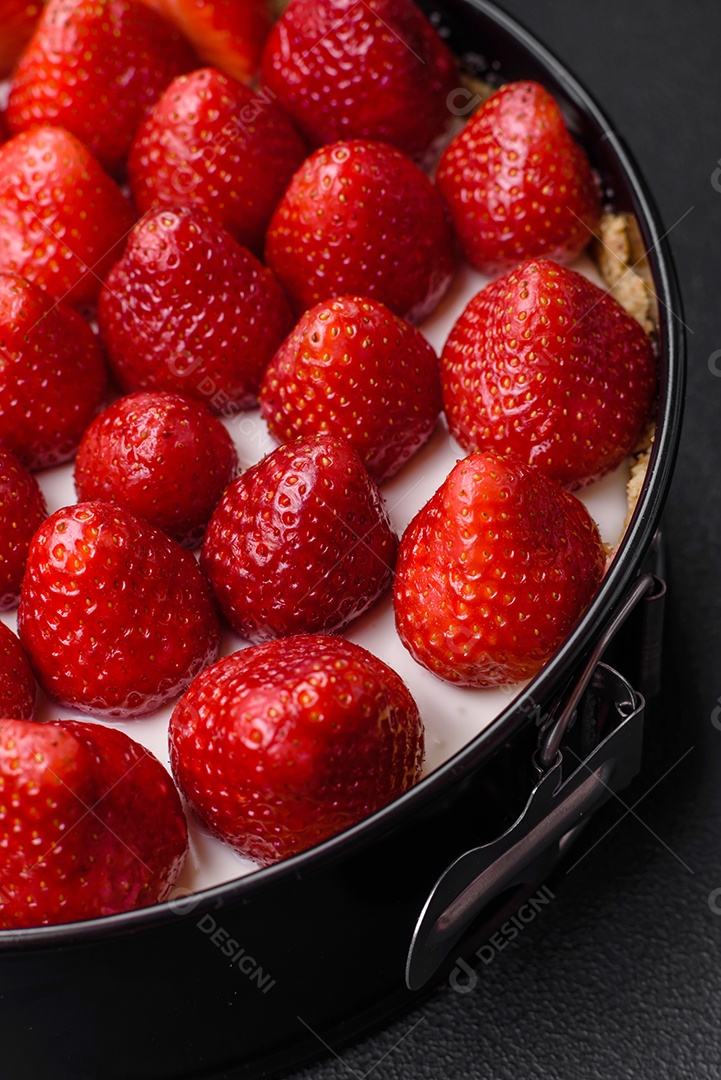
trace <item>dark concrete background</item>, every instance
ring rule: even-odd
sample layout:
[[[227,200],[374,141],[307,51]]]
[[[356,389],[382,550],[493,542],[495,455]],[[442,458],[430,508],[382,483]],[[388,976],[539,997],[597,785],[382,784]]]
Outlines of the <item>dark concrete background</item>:
[[[683,292],[689,351],[686,419],[677,469],[666,512],[669,591],[663,689],[648,715],[649,745],[643,773],[627,797],[628,805],[639,799],[631,814],[616,802],[599,813],[570,861],[552,883],[555,899],[511,945],[479,969],[478,987],[465,997],[442,988],[421,1007],[381,1031],[297,1074],[310,1080],[345,1078],[462,1077],[572,1080],[624,1078],[684,1080],[721,1076],[721,741],[721,709],[715,712],[721,698],[721,423],[721,310],[721,153],[721,5],[711,0],[589,0],[499,0],[499,6],[521,20],[573,70],[604,108],[638,160],[668,229]]]

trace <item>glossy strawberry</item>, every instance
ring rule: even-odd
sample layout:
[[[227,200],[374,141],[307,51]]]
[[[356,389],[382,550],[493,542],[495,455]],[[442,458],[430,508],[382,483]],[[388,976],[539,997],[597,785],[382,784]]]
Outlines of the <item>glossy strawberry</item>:
[[[150,752],[122,732],[91,723],[76,721],[38,724],[16,719],[0,727],[0,845],[5,853],[0,868],[0,928],[7,929],[61,923],[114,914],[153,904],[166,898],[183,865],[187,849],[187,827],[179,797],[166,770]]]
[[[318,149],[297,172],[270,222],[266,243],[266,259],[300,313],[320,302],[345,294],[371,297],[387,305],[396,314],[417,323],[435,307],[449,286],[453,270],[452,238],[439,196],[427,177],[405,155],[385,144],[354,139]]]
[[[41,12],[43,4],[41,0],[3,0],[2,11],[0,18],[0,79],[9,75],[31,36]]]
[[[32,720],[34,713],[36,690],[35,680],[28,660],[17,637],[4,623],[0,622],[0,740],[2,739],[3,727],[9,718]]]
[[[293,0],[271,33],[263,57],[262,80],[276,95],[313,146],[354,138],[365,138],[389,143],[413,157],[420,157],[449,120],[448,96],[459,83],[454,58],[424,14],[409,0]]]
[[[529,256],[545,256],[563,263],[572,261],[590,241],[601,212],[599,187],[584,151],[574,140],[553,97],[536,82],[509,83],[491,96],[450,144],[441,161],[437,176],[438,186],[447,203],[465,255],[472,264],[488,274],[508,270]]]
[[[398,635],[415,660],[446,681],[477,687],[501,685],[532,677],[565,640],[587,606],[602,578],[606,556],[596,527],[581,501],[515,457],[479,452],[458,463],[438,491],[412,521],[402,538],[394,587],[394,603]]]
[[[374,603],[390,584],[398,546],[381,495],[350,446],[325,435],[282,446],[238,478],[227,490],[213,516],[203,545],[201,561],[226,616],[237,632],[250,641],[303,632],[337,630],[353,620]]]
[[[343,297],[309,310],[276,354],[265,373],[260,395],[261,411],[273,435],[281,441],[323,432],[348,441],[356,450],[373,477],[379,482],[394,475],[429,438],[442,407],[438,360],[431,346],[419,331],[394,315],[382,303],[361,297]]]
[[[172,79],[196,66],[199,60],[179,32],[137,0],[49,0],[31,41],[14,71],[7,115],[11,131],[17,134],[39,124],[52,124],[74,133],[107,170],[116,171],[123,165],[139,123]]]
[[[80,501],[103,500],[125,508],[165,532],[183,546],[194,547],[199,544],[211,515],[223,491],[237,474],[238,458],[232,439],[221,423],[200,402],[167,392],[141,392],[118,399],[90,425],[84,436],[75,463],[75,486]]]
[[[203,61],[216,67],[240,81],[250,82],[258,70],[262,48],[271,26],[271,4],[266,0],[215,0],[210,3],[193,0],[144,0],[145,3],[176,25],[189,40]]]
[[[85,429],[101,406],[106,390],[106,367],[95,334],[77,312],[16,275],[0,272],[0,442],[16,454],[29,469],[40,469],[66,461],[73,456]]]
[[[71,134],[59,128],[42,126],[17,135],[0,148],[0,270],[18,273],[45,289],[53,296],[77,306],[93,302],[97,297],[103,277],[120,253],[134,216],[124,196],[86,148]]]
[[[217,655],[219,628],[210,590],[192,555],[159,531],[119,507],[99,502],[78,504],[58,511],[41,526],[31,544],[18,615],[19,634],[43,689],[63,705],[105,716],[120,717],[147,714],[181,693],[193,679]]]
[[[348,641],[327,635],[298,635],[243,650],[217,663],[197,679],[173,712],[169,731],[172,769],[182,791],[201,820],[242,854],[266,864],[304,850],[353,825],[403,793],[419,779],[423,758],[423,728],[415,702],[399,676],[379,659]]]
[[[157,211],[146,215],[132,233],[124,255],[108,276],[100,297],[98,315],[101,333],[114,374],[123,390],[165,390],[178,392],[204,401],[214,412],[226,415],[255,404],[264,369],[292,326],[292,315],[275,277],[225,231],[203,215],[186,209]]]
[[[608,294],[577,272],[545,260],[530,261],[486,287],[472,300],[451,331],[441,357],[444,404],[451,431],[465,450],[490,449],[515,453],[570,489],[586,484],[618,466],[631,451],[648,422],[656,388],[656,367],[652,343],[638,323]]]
[[[268,223],[293,174],[306,156],[305,146],[281,108],[264,86],[257,93],[217,70],[206,68],[174,80],[140,129],[134,143],[129,164],[130,180],[135,199],[142,212],[161,207],[193,207],[204,211],[235,236],[239,242],[261,253]]]
[[[22,465],[16,456],[0,445],[0,611],[8,610],[17,604],[30,541],[34,533],[47,516],[47,509],[43,495],[35,479]]]

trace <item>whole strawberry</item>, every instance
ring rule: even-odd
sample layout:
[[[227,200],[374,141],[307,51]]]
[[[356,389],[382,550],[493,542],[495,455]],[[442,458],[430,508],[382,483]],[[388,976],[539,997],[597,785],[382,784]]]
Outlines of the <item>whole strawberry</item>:
[[[35,531],[48,515],[44,497],[35,479],[22,465],[15,455],[0,445],[0,611],[9,610],[17,605],[30,542]]]
[[[385,305],[364,297],[343,297],[315,307],[303,315],[295,329],[276,354],[266,371],[260,393],[261,411],[273,435],[281,441],[322,432],[350,442],[374,478],[380,482],[394,475],[430,437],[442,406],[438,360],[431,346],[419,331],[394,315]]]
[[[276,95],[313,146],[354,138],[366,138],[389,143],[413,157],[421,157],[435,137],[441,133],[449,118],[447,98],[459,82],[454,58],[424,14],[409,0],[293,0],[271,33],[263,55],[262,80]]]
[[[491,96],[450,144],[438,166],[437,184],[448,205],[454,225],[467,259],[484,273],[495,273],[510,269],[529,256],[545,256],[563,263],[572,261],[590,241],[601,213],[600,189],[583,149],[575,142],[553,97],[536,82],[509,83]]]
[[[10,718],[31,720],[34,714],[36,691],[35,680],[28,660],[17,637],[4,623],[0,622],[0,741],[6,720]]]
[[[122,193],[83,144],[61,128],[41,126],[19,134],[0,147],[0,270],[18,273],[49,292],[52,296],[77,306],[94,302],[97,298],[102,279],[120,254],[126,236],[134,220],[134,215]]]
[[[100,408],[105,395],[107,377],[105,363],[95,335],[83,318],[75,311],[17,275],[0,272],[0,441],[31,470],[41,469],[67,461],[75,452],[85,429]]]
[[[453,242],[441,201],[431,182],[409,158],[386,144],[354,139],[318,149],[298,170],[271,220],[266,241],[266,261],[276,273],[299,314],[316,304],[344,294],[372,297],[387,305],[395,314],[417,323],[435,308],[449,286],[453,270]]]
[[[226,617],[239,634],[251,641],[303,632],[339,630],[372,605],[390,584],[398,546],[380,493],[351,446],[324,435],[282,446],[238,478],[226,491],[211,520],[202,549],[201,564],[207,574]]]
[[[181,790],[202,822],[242,854],[265,864],[296,854],[353,825],[402,794],[420,778],[424,752],[423,728],[417,707],[401,678],[379,659],[347,640],[325,635],[300,635],[245,649],[217,663],[196,680],[173,712],[169,732],[172,770]]]
[[[568,488],[580,487],[617,467],[632,450],[648,422],[656,390],[656,365],[652,343],[644,331],[616,300],[579,273],[546,260],[529,261],[479,292],[457,321],[442,352],[441,363],[444,403],[450,429],[465,450],[492,449],[516,454]]]
[[[192,555],[153,527],[117,506],[99,502],[77,504],[54,513],[39,529],[31,544],[18,615],[19,634],[43,690],[64,705],[103,716],[128,717],[150,713],[184,691],[193,678],[218,655],[219,627],[210,590]]]
[[[0,930],[77,921],[127,911],[165,900],[180,872],[187,852],[187,828],[179,796],[166,770],[149,751],[120,731],[81,721],[38,724],[16,719],[0,726],[0,835],[3,839],[4,857],[0,866]]]
[[[108,171],[117,171],[123,166],[139,123],[174,77],[197,66],[197,57],[179,32],[138,0],[48,0],[32,39],[14,70],[8,108],[8,120],[11,131],[16,134],[38,124],[52,124],[74,133]]]
[[[178,78],[169,86],[136,135],[129,163],[130,181],[135,199],[142,212],[162,207],[194,207],[210,215],[242,244],[261,254],[267,225],[291,178],[306,156],[306,148],[287,117],[265,88],[257,93],[217,70],[206,68]]]
[[[265,368],[294,323],[288,304],[273,274],[220,227],[200,212],[187,210],[161,210],[147,214],[132,232],[124,255],[108,275],[99,300],[98,317],[101,334],[115,378],[124,390],[172,390],[205,402],[213,412],[228,415],[254,405]]]
[[[412,521],[401,540],[394,590],[396,625],[401,640],[416,661],[441,678],[459,684],[478,687],[501,685],[532,677],[566,639],[597,589],[605,569],[605,553],[596,527],[581,501],[515,457],[479,452],[458,463],[438,491]]]
[[[203,61],[244,82],[251,82],[258,70],[262,48],[271,26],[271,5],[268,0],[214,0],[211,4],[194,0],[143,0],[149,7],[158,12],[179,28],[192,44]]]
[[[182,545],[191,548],[199,544],[211,515],[223,491],[237,474],[238,458],[232,439],[221,423],[199,401],[166,392],[141,392],[121,398],[104,411],[88,428],[83,438],[75,463],[75,486],[80,501],[102,500],[121,506],[165,532]]]

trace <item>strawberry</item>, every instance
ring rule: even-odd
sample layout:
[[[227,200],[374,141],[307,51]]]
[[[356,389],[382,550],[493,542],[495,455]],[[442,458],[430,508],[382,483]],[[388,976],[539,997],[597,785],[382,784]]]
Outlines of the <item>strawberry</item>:
[[[596,527],[581,501],[517,458],[491,453],[475,453],[457,464],[441,487],[410,524],[401,540],[394,591],[396,626],[400,638],[416,661],[445,680],[470,686],[496,686],[531,677],[561,645],[592,598],[605,570],[605,553]]]
[[[600,189],[583,149],[574,141],[552,96],[535,82],[510,83],[491,96],[445,150],[438,170],[437,184],[446,201],[467,259],[480,270],[493,274],[510,269],[529,256],[545,256],[564,263],[574,260],[591,238],[601,213]]]
[[[322,432],[350,442],[378,483],[394,475],[429,438],[442,407],[438,361],[433,349],[419,331],[391,313],[383,304],[363,297],[342,297],[307,311],[267,368],[260,391],[261,411],[273,435],[281,442]]]
[[[444,348],[441,360],[444,402],[450,429],[465,450],[490,449],[515,453],[570,489],[581,486],[617,467],[632,450],[649,419],[656,388],[656,367],[652,343],[643,330],[616,300],[579,273],[546,260],[528,261],[477,294],[457,321]]]
[[[31,41],[14,71],[7,115],[11,131],[16,134],[39,124],[52,124],[72,132],[108,171],[118,171],[125,162],[135,132],[145,114],[173,78],[197,66],[197,58],[185,39],[163,19],[136,0],[49,0]]]
[[[366,296],[382,301],[398,315],[417,323],[434,309],[449,286],[453,271],[453,248],[451,234],[439,196],[427,177],[403,154],[386,144],[354,140],[318,149],[297,172],[271,220],[266,241],[266,259],[293,302],[299,315],[315,304],[344,294]]]
[[[120,508],[107,503],[81,503],[55,512],[39,529],[31,544],[18,613],[19,634],[43,689],[63,705],[104,716],[124,717],[148,714],[182,692],[203,667],[216,657],[220,630],[210,590],[192,555],[153,527]]]
[[[174,80],[139,130],[131,152],[129,171],[134,198],[142,212],[161,207],[193,207],[204,211],[235,236],[238,241],[260,254],[268,223],[293,174],[306,156],[305,146],[280,107],[264,89],[256,93],[217,70],[206,68]]]
[[[181,870],[187,851],[187,828],[180,800],[169,775],[155,756],[124,733],[87,722],[73,721],[40,724],[16,719],[0,727],[0,845],[5,853],[0,869],[0,930],[81,920],[135,909],[166,899]]]
[[[194,0],[143,0],[146,4],[174,23],[191,42],[203,61],[216,67],[238,80],[249,83],[259,68],[261,51],[271,25],[270,4],[265,0],[213,0],[212,4]]]
[[[455,60],[429,21],[410,0],[293,0],[271,33],[263,55],[262,80],[275,94],[314,147],[344,139],[363,138],[390,143],[409,155],[420,158],[449,121],[448,96],[459,83]]]
[[[0,79],[4,79],[9,75],[27,43],[31,37],[43,6],[42,0],[3,0],[2,11],[0,18]]]
[[[237,474],[238,458],[232,439],[221,423],[201,403],[180,395],[162,392],[141,392],[121,398],[104,411],[88,428],[83,438],[75,463],[75,487],[80,501],[105,500],[123,507],[165,532],[180,544],[192,548],[199,544],[211,515],[223,491]]]
[[[194,811],[206,825],[244,855],[265,864],[293,855],[351,826],[400,795],[419,779],[424,754],[423,727],[415,702],[399,676],[383,662],[353,643],[332,636],[303,634],[266,643],[239,652],[217,663],[195,681],[173,712],[169,731],[171,763],[175,778]]]
[[[32,720],[34,714],[36,691],[35,680],[28,660],[17,637],[4,623],[0,622],[0,719],[0,739],[7,718]]]
[[[59,128],[38,127],[14,137],[0,148],[0,271],[10,271],[23,275],[56,297],[77,306],[93,302],[97,297],[103,276],[119,256],[122,244],[134,220],[133,213],[121,192],[88,151],[73,135]]]
[[[252,642],[293,633],[338,630],[371,606],[390,584],[398,546],[380,493],[351,447],[325,435],[280,447],[237,479],[226,491],[210,522],[200,559],[226,616],[238,633]]]
[[[0,439],[29,469],[40,469],[63,462],[72,457],[88,424],[99,409],[105,395],[106,367],[95,334],[76,311],[62,303],[53,301],[47,293],[14,274],[0,273]]]
[[[292,326],[293,317],[275,277],[225,231],[204,215],[186,209],[156,211],[145,216],[133,231],[123,257],[108,275],[99,300],[98,316],[101,333],[114,374],[123,390],[170,390],[202,400],[215,412],[227,415],[255,404],[264,369]]]
[[[15,455],[0,445],[0,611],[8,610],[17,604],[29,546],[33,534],[47,516],[47,509],[44,497],[35,479],[22,465]]]

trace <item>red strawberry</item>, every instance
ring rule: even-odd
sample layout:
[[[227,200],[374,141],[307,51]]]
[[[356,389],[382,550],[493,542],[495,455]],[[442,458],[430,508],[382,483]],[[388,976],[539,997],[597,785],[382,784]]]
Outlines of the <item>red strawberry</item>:
[[[103,171],[87,149],[73,136],[60,128],[39,127],[16,136],[0,148],[0,271],[10,271],[23,275],[56,297],[78,306],[92,302],[97,298],[103,276],[119,256],[125,237],[134,219],[130,207],[119,189]]]
[[[4,79],[9,75],[32,34],[42,9],[42,0],[3,0],[0,22],[0,79]]]
[[[31,41],[15,69],[8,106],[8,121],[12,133],[20,133],[37,124],[52,124],[67,129],[83,142],[107,170],[118,170],[125,162],[134,134],[144,116],[173,78],[197,66],[197,56],[177,31],[138,0],[49,0]]]
[[[442,406],[437,355],[420,332],[391,313],[383,304],[366,298],[344,297],[308,310],[267,368],[260,394],[261,410],[274,437],[287,442],[297,436],[325,433],[350,442],[378,483],[394,475],[430,437]]]
[[[512,268],[526,257],[543,255],[561,262],[571,262],[589,242],[601,213],[600,190],[585,153],[569,133],[556,102],[544,88],[533,82],[510,83],[492,95],[451,143],[441,160],[436,181],[446,200],[466,257],[473,265],[490,274]]]
[[[215,0],[211,3],[194,0],[143,0],[146,4],[175,24],[191,42],[202,59],[241,81],[250,82],[259,68],[261,50],[271,26],[270,4],[263,0]]]
[[[6,722],[0,730],[0,844],[5,854],[0,867],[0,930],[75,921],[131,910],[166,899],[182,867],[187,851],[187,827],[179,797],[166,770],[150,752],[122,732],[91,723],[76,721],[41,724],[18,720]]]
[[[354,138],[365,138],[391,143],[412,157],[420,157],[450,118],[446,99],[458,83],[455,59],[428,20],[410,0],[293,0],[271,33],[263,55],[262,79],[274,92],[313,146]]]
[[[31,544],[18,615],[19,634],[43,689],[62,704],[100,715],[118,717],[141,715],[152,711],[179,694],[218,653],[219,628],[210,590],[192,555],[156,529],[121,508],[101,502],[79,504],[56,512],[40,527]]]
[[[7,718],[32,720],[34,713],[36,690],[35,680],[28,660],[18,639],[4,623],[0,622],[0,719],[0,741],[2,738],[3,728]],[[2,790],[0,785],[0,802],[2,802]]]
[[[231,625],[247,640],[258,641],[271,636],[340,629],[372,605],[390,584],[398,546],[380,493],[351,447],[325,435],[279,448],[236,480],[227,490],[213,516],[202,548],[201,563]]]
[[[199,544],[211,515],[223,491],[237,474],[238,458],[232,439],[221,423],[201,403],[179,395],[161,392],[145,393],[141,392],[120,399],[101,414],[86,431],[77,456],[75,468],[75,487],[80,501],[104,500],[125,508],[165,532],[183,546],[194,547]]]
[[[125,254],[108,276],[100,297],[98,315],[100,330],[115,375],[123,390],[160,389],[175,391],[204,401],[215,412],[226,415],[254,405],[265,367],[291,328],[294,320],[274,275],[213,221],[192,210],[163,210],[146,215],[132,233]]]
[[[72,457],[88,424],[99,409],[104,397],[106,385],[106,368],[95,334],[76,311],[52,299],[47,293],[14,274],[0,273],[0,439],[29,469],[40,469],[63,462]]]
[[[426,176],[404,155],[386,144],[355,140],[318,149],[297,172],[272,219],[266,239],[266,259],[291,298],[299,314],[315,304],[343,294],[369,296],[386,304],[396,314],[417,323],[434,309],[449,286],[453,271],[452,237],[439,196]]]
[[[512,457],[479,452],[458,463],[438,491],[412,521],[401,540],[395,584],[394,601],[398,635],[415,660],[443,679],[464,685],[482,687],[510,683],[533,676],[568,636],[599,585],[605,568],[605,553],[596,527],[582,503],[532,467]]]
[[[442,353],[441,363],[445,409],[451,431],[466,451],[495,448],[502,453],[514,452],[565,486],[578,488],[618,466],[634,447],[648,421],[656,387],[656,367],[652,343],[638,323],[609,295],[579,273],[545,260],[529,261],[479,292],[456,323]]]
[[[198,678],[175,709],[170,724],[171,765],[180,788],[201,820],[242,854],[267,864],[304,850],[353,825],[403,793],[419,779],[424,750],[422,721],[407,687],[392,669],[356,644],[326,635],[300,635],[245,649],[221,661]]]
[[[139,130],[129,161],[130,181],[136,201],[142,212],[160,207],[192,207],[205,211],[233,234],[239,242],[261,253],[267,225],[290,180],[306,154],[305,146],[271,93],[264,89],[256,93],[219,71],[207,68],[174,80]]]
[[[35,479],[21,464],[15,455],[0,445],[0,611],[8,610],[17,604],[30,541],[34,533],[47,516],[47,509],[43,495]]]

